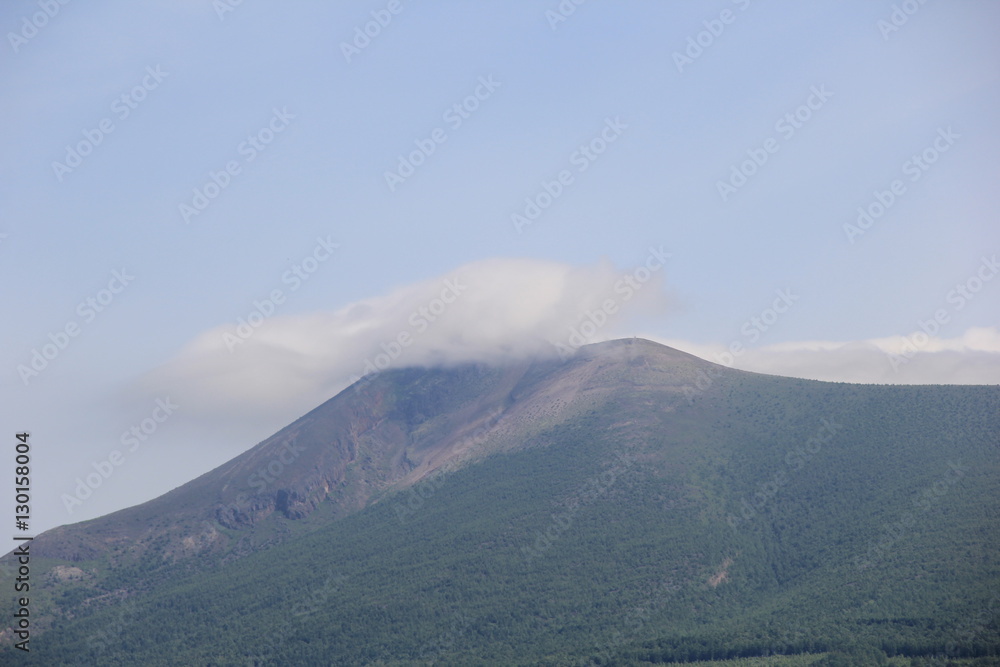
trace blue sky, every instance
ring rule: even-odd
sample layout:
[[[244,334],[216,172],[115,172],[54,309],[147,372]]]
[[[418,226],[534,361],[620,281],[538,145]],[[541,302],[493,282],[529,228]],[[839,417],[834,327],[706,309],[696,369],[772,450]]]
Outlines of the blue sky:
[[[993,280],[1000,240],[998,96],[1000,6],[986,2],[651,3],[647,2],[294,2],[183,0],[139,2],[4,2],[0,121],[0,260],[7,317],[0,354],[0,398],[6,431],[33,433],[33,530],[89,518],[154,497],[237,455],[345,386],[404,335],[392,366],[532,355],[619,336],[645,336],[739,368],[822,379],[870,382],[1000,383],[1000,279]],[[122,455],[89,494],[74,491],[117,450]],[[145,438],[130,452],[122,435],[146,420]],[[858,227],[859,206],[874,216]],[[614,289],[629,277],[639,288]]]

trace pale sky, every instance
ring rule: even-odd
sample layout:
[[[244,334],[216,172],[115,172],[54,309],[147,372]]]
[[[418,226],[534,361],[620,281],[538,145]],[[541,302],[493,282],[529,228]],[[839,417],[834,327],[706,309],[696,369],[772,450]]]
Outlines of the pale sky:
[[[377,362],[390,367],[466,360],[504,360],[622,336],[641,335],[738,368],[817,379],[890,383],[1000,383],[1000,165],[999,6],[991,2],[583,2],[286,2],[203,0],[72,2],[18,0],[1,4],[0,265],[6,320],[0,352],[0,421],[8,434],[31,432],[31,533],[110,512],[157,496],[234,457],[325,400]]]

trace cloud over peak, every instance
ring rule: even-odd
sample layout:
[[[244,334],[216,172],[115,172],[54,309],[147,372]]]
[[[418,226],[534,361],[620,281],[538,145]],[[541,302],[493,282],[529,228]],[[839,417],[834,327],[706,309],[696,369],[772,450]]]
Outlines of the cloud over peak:
[[[565,354],[584,344],[633,335],[639,320],[661,322],[671,303],[663,278],[666,253],[651,247],[645,261],[627,270],[603,260],[587,267],[532,259],[493,258],[469,263],[451,272],[354,302],[335,310],[296,315],[250,314],[238,322],[218,325],[195,337],[172,359],[142,377],[139,393],[143,398],[169,396],[185,406],[190,418],[223,422],[236,419],[279,427],[339,392],[364,375],[385,369],[476,362],[492,363]],[[1000,329],[974,328],[953,339],[928,336],[923,332],[857,341],[795,341],[742,349],[734,359],[722,344],[670,339],[656,333],[642,336],[724,365],[757,372],[832,381],[911,384],[928,383],[1000,383]]]
[[[653,248],[645,262],[632,269],[619,269],[606,260],[585,267],[555,262],[530,259],[492,258],[469,263],[451,272],[346,305],[336,310],[300,315],[271,315],[261,312],[207,330],[191,341],[172,359],[143,378],[143,393],[176,395],[206,414],[259,412],[299,415],[303,405],[316,405],[368,373],[394,368],[476,362],[496,363],[509,360],[556,355],[585,343],[620,337],[634,314],[664,311],[669,303],[663,284],[663,253]]]

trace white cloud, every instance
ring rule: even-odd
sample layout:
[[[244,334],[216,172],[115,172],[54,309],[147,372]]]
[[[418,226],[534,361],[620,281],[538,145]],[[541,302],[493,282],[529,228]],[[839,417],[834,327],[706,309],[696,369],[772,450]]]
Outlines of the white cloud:
[[[268,318],[245,340],[237,335],[235,324],[221,325],[203,333],[186,345],[174,358],[142,379],[142,395],[169,396],[207,418],[241,416],[273,423],[279,419],[291,420],[349,385],[353,377],[364,375],[368,363],[384,368],[477,361],[491,361],[557,354],[555,343],[569,344],[572,327],[580,327],[588,312],[597,313],[609,298],[619,309],[586,342],[620,337],[631,313],[659,312],[668,304],[661,276],[656,271],[639,275],[647,280],[636,289],[621,287],[623,276],[633,277],[632,270],[617,269],[605,260],[593,266],[576,267],[555,262],[523,259],[488,259],[467,264],[448,274],[347,305],[339,310],[300,316],[275,316]]]
[[[268,318],[245,340],[237,338],[234,324],[222,325],[200,334],[168,362],[143,378],[138,396],[170,396],[185,407],[185,417],[217,424],[236,419],[265,428],[280,427],[337,393],[374,365],[393,368],[474,361],[487,362],[556,354],[555,344],[579,343],[580,338],[570,338],[574,329],[590,335],[586,342],[598,342],[636,333],[627,329],[633,315],[664,312],[669,300],[660,275],[655,274],[626,300],[621,279],[634,273],[603,262],[582,268],[543,260],[491,259],[470,263],[446,275],[404,287],[329,312]],[[923,333],[850,342],[800,341],[748,349],[730,362],[721,356],[724,345],[671,339],[655,334],[642,336],[741,370],[822,380],[869,383],[1000,383],[1000,331],[996,328],[973,328],[956,338],[923,338]],[[609,297],[621,310],[600,327],[590,327],[586,313],[598,313]],[[894,370],[889,359],[906,351],[906,340],[918,342],[919,351]]]
[[[725,346],[718,344],[702,344],[653,336],[649,338],[709,360],[743,370],[793,377],[842,382],[904,384],[1000,384],[1000,329],[993,327],[969,328],[963,335],[953,338],[926,337],[921,331],[907,335],[848,342],[820,341],[796,341],[749,349],[729,362],[724,355]]]

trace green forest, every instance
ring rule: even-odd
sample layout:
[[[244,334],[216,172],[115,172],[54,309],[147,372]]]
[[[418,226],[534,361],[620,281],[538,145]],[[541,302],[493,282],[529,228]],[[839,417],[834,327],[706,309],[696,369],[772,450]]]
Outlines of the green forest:
[[[733,373],[720,377],[699,400],[637,384],[574,419],[548,427],[517,451],[498,453],[435,479],[420,490],[388,491],[362,511],[341,518],[325,504],[303,521],[267,520],[246,535],[218,526],[246,545],[243,550],[174,562],[163,549],[131,560],[76,562],[85,577],[44,586],[33,603],[46,624],[16,664],[186,665],[643,665],[703,661],[720,665],[997,665],[1000,652],[1000,507],[1000,388],[963,386],[863,386]],[[7,646],[3,664],[16,663]],[[411,396],[402,384],[397,400]]]

